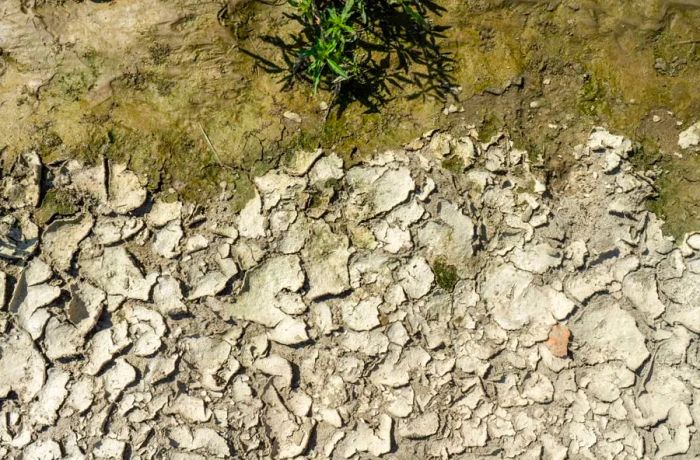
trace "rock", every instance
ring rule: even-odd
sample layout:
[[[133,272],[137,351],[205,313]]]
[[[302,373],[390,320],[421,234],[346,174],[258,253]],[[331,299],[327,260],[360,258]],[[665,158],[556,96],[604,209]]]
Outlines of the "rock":
[[[274,458],[286,459],[289,458],[296,458],[304,453],[307,449],[315,424],[316,423],[307,418],[300,417],[300,422],[288,411],[279,394],[273,386],[268,386],[261,399],[265,402],[266,408],[265,426],[270,435],[273,449],[272,453]]]
[[[136,174],[128,170],[126,164],[115,164],[110,167],[109,190],[109,205],[117,214],[126,214],[145,204],[147,193]]]
[[[179,201],[167,202],[157,198],[154,202],[152,207],[145,217],[147,224],[156,228],[160,228],[173,221],[181,219],[183,204]]]
[[[212,412],[206,408],[205,402],[202,399],[185,394],[179,394],[164,412],[166,414],[177,415],[186,421],[192,423],[205,423],[211,418]]]
[[[700,233],[693,233],[686,238],[686,244],[696,251],[700,251]]]
[[[61,453],[61,447],[56,441],[49,439],[44,439],[42,440],[38,440],[28,445],[23,449],[22,456],[22,460],[58,460],[64,458]]]
[[[309,337],[306,331],[306,326],[304,322],[290,317],[286,317],[280,321],[268,335],[271,341],[286,345],[297,345],[305,342],[309,340]]]
[[[2,195],[3,199],[8,201],[11,207],[16,209],[26,207],[37,207],[40,201],[41,193],[42,163],[38,155],[35,151],[27,151],[18,156],[12,168],[11,176],[7,177],[2,183],[3,187]]]
[[[140,305],[129,305],[125,313],[127,320],[130,324],[129,330],[129,334],[133,342],[131,353],[137,356],[151,356],[159,350],[162,344],[162,339],[166,331],[166,326],[164,321],[160,314],[155,311]]]
[[[132,384],[137,378],[136,370],[125,359],[120,357],[115,360],[114,365],[106,370],[102,377],[104,383],[104,387],[110,401],[115,401],[128,385]]]
[[[150,300],[151,289],[155,283],[158,275],[153,273],[145,277],[133,261],[131,256],[124,247],[106,247],[101,255],[81,260],[82,271],[88,279],[109,294],[114,295],[121,295],[127,298],[145,301]]]
[[[323,222],[317,221],[311,225],[309,239],[301,254],[308,277],[309,289],[307,296],[312,300],[325,296],[341,294],[349,288],[348,260],[350,255],[348,249],[349,241],[346,236],[337,234],[332,231],[329,225]]]
[[[132,343],[128,336],[128,330],[125,322],[119,322],[111,328],[98,331],[92,338],[90,342],[90,349],[88,361],[82,368],[82,372],[92,376],[97,375],[112,358]]]
[[[54,317],[50,317],[46,326],[44,334],[44,340],[46,351],[46,357],[52,361],[65,358],[73,357],[79,354],[81,348],[84,343],[84,338],[75,326],[69,323],[63,323]]]
[[[93,379],[83,375],[79,380],[75,381],[70,388],[70,393],[66,401],[66,405],[81,414],[88,410],[91,407],[94,400],[95,387]]]
[[[99,289],[86,282],[83,282],[70,285],[71,296],[71,300],[67,306],[66,312],[69,321],[84,335],[91,331],[96,324],[103,310],[106,297],[105,293]]]
[[[536,402],[534,403],[545,404],[551,402],[553,399],[554,391],[554,387],[551,381],[542,374],[536,372],[531,374],[523,384],[522,394],[526,399]]]
[[[315,162],[308,175],[310,184],[321,184],[331,180],[338,180],[344,177],[345,173],[343,169],[343,161],[339,156],[332,152],[330,155],[325,155]]]
[[[184,345],[186,352],[184,359],[199,372],[202,386],[213,391],[221,391],[228,383],[232,377],[240,368],[240,364],[231,354],[232,349],[229,343],[216,337],[191,337],[184,340]]]
[[[39,393],[45,382],[45,363],[41,353],[37,350],[28,334],[20,330],[13,330],[3,334],[3,339],[0,343],[0,397],[6,398],[10,392],[15,392],[22,403],[27,404]],[[21,367],[16,363],[22,363]]]
[[[86,193],[94,199],[106,203],[108,196],[107,197],[106,181],[107,176],[104,158],[100,160],[96,166],[89,168],[85,166],[76,160],[71,160],[64,166],[69,175],[72,186],[80,193]]]
[[[16,312],[20,326],[31,335],[34,340],[40,337],[45,325],[49,318],[49,314],[46,307],[59,298],[61,294],[61,289],[57,287],[46,284],[42,284],[31,286],[26,286],[26,280],[23,274],[16,286],[8,307],[11,312]]]
[[[678,144],[681,149],[689,149],[700,145],[700,122],[697,122],[680,133],[678,140]]]
[[[453,265],[461,267],[467,265],[473,254],[472,242],[474,238],[475,231],[472,219],[467,216],[455,205],[441,200],[438,207],[440,222],[430,221],[418,229],[417,238],[418,244],[429,249],[432,258],[445,260]]]
[[[555,324],[552,328],[549,334],[549,337],[545,344],[551,353],[558,358],[566,358],[568,355],[568,347],[571,333],[567,327],[560,324]]]
[[[668,303],[664,317],[667,322],[680,324],[697,334],[700,333],[700,275],[693,273],[686,273],[680,278],[667,280],[660,284],[661,291],[672,301]]]
[[[610,362],[597,365],[591,368],[585,373],[586,377],[590,382],[587,389],[592,395],[601,401],[608,403],[615,402],[621,395],[623,389],[633,386],[635,382],[635,374],[619,363]]]
[[[581,357],[585,363],[597,364],[616,359],[622,360],[630,370],[635,371],[643,364],[650,354],[645,345],[644,335],[640,332],[633,317],[614,303],[601,308],[594,309],[589,305],[580,320],[571,328],[581,344]]]
[[[209,243],[206,237],[202,235],[194,235],[194,236],[187,238],[185,242],[185,253],[190,254],[208,248]]]

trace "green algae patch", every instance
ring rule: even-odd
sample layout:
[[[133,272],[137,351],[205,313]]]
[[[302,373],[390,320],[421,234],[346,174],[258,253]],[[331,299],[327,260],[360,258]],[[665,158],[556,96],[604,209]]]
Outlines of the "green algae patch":
[[[69,216],[74,214],[79,210],[73,197],[66,191],[54,189],[50,189],[45,193],[40,206],[35,212],[34,216],[38,225],[43,226],[55,217],[61,216]]]
[[[456,267],[447,263],[444,259],[437,259],[433,264],[432,269],[435,275],[435,279],[437,284],[446,291],[452,292],[460,279]]]

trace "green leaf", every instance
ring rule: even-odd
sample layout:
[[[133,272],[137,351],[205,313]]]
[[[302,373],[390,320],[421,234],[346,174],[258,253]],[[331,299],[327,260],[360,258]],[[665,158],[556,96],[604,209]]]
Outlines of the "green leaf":
[[[337,74],[345,79],[351,78],[349,77],[351,76],[334,61],[330,59],[329,58],[327,62],[329,66],[336,74]]]

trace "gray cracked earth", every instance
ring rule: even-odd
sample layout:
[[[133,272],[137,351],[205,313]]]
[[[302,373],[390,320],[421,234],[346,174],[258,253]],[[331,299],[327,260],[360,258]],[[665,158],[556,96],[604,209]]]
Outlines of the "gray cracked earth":
[[[696,428],[700,415],[700,233],[677,243],[662,234],[660,221],[642,204],[652,192],[652,180],[633,171],[627,159],[632,149],[630,141],[597,128],[586,143],[573,149],[578,161],[564,191],[551,196],[530,166],[528,155],[500,136],[485,144],[439,132],[426,134],[401,150],[387,152],[347,171],[334,153],[298,152],[292,161],[256,180],[257,194],[238,215],[228,212],[229,190],[206,209],[148,194],[137,176],[121,165],[82,166],[74,161],[45,168],[34,153],[24,154],[2,181],[0,355],[0,457],[25,459],[94,458],[171,459],[240,458],[496,458],[555,459],[698,458],[700,450]],[[78,199],[80,211],[39,228],[31,218],[47,186]],[[465,170],[456,175],[439,166],[448,154],[460,158]]]

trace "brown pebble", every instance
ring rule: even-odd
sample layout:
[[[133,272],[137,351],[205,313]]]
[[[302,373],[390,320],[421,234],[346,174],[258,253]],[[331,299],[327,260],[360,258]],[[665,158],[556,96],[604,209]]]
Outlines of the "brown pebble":
[[[571,335],[571,333],[567,327],[560,324],[552,326],[547,342],[545,343],[554,356],[561,358],[567,357],[568,353],[568,346]]]

